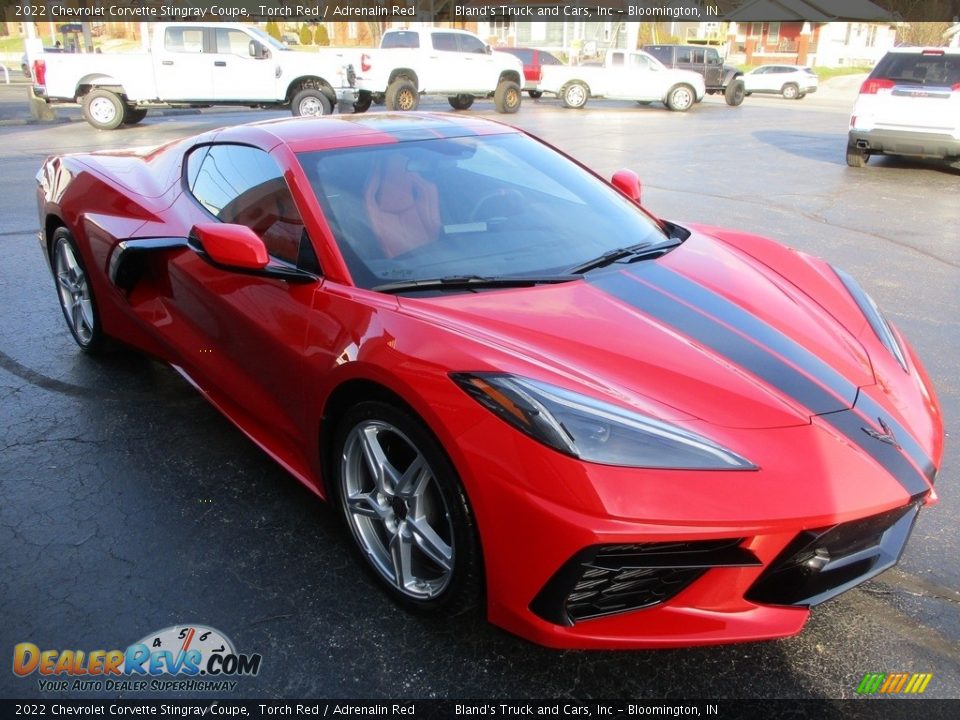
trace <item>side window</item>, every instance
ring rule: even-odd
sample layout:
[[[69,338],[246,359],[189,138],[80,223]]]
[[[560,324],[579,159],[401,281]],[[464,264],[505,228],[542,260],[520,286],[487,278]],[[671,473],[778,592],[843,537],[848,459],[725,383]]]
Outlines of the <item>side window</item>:
[[[705,53],[703,49],[693,49],[691,52],[692,62],[696,64],[703,64],[705,61]]]
[[[560,65],[561,63],[559,59],[549,53],[544,52],[540,52],[539,55],[540,65]]]
[[[679,63],[693,63],[693,56],[692,49],[688,47],[682,47],[677,49],[676,54],[676,61],[679,65]]]
[[[165,29],[164,38],[164,49],[169,52],[192,53],[203,53],[203,29],[198,29],[186,27],[169,27]]]
[[[241,31],[221,28],[215,29],[216,47],[216,52],[220,54],[231,54],[246,57],[250,57],[250,46],[251,38]]]
[[[721,64],[721,60],[719,54],[717,50],[708,48],[706,51],[706,63],[714,65]]]
[[[624,54],[619,52],[611,53],[610,62],[611,67],[619,67],[624,65]]]
[[[462,34],[458,34],[460,46],[460,51],[465,53],[484,54],[486,53],[486,44],[481,40],[471,35]]]
[[[646,56],[638,54],[631,54],[630,58],[631,60],[631,66],[636,69],[643,70],[648,70],[650,67],[650,61]]]
[[[414,49],[419,48],[419,33],[411,31],[394,31],[384,35],[381,44],[381,49],[399,48]]]
[[[521,60],[524,65],[529,65],[533,64],[533,51],[528,49],[515,49],[512,53]]]
[[[431,36],[433,49],[440,51],[458,52],[458,48],[457,35],[453,33],[434,32]]]
[[[191,195],[221,222],[240,224],[252,228],[264,242],[269,253],[273,258],[311,270],[316,270],[316,262],[302,219],[278,165],[270,155],[259,149],[241,145],[221,144],[198,149],[191,154],[187,163],[187,178]]]
[[[672,52],[673,48],[670,47],[654,46],[643,48],[656,58],[666,65],[671,65],[674,61],[673,53]],[[676,60],[679,61],[679,56]]]

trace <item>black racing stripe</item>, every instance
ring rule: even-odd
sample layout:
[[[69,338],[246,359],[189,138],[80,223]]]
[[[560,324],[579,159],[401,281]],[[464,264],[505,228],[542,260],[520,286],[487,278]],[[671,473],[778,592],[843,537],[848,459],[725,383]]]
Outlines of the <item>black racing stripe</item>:
[[[675,328],[704,345],[713,349],[767,382],[815,413],[836,412],[847,409],[852,402],[845,404],[820,385],[798,371],[763,347],[751,342],[736,332],[697,310],[633,279],[623,272],[599,274],[589,280],[597,287]],[[701,306],[713,310],[712,305]]]
[[[820,418],[834,427],[873,458],[898,480],[911,497],[929,491],[929,486],[924,476],[918,472],[903,453],[896,447],[870,437],[864,430],[865,424],[861,416],[855,412],[849,410],[820,416]]]
[[[903,450],[923,472],[928,481],[932,483],[938,469],[913,435],[876,401],[865,393],[861,392],[858,397],[855,409],[861,411],[875,425],[877,420],[882,418],[892,431],[896,440]]]
[[[792,339],[736,304],[701,285],[661,265],[651,264],[644,268],[641,277],[696,307],[705,309],[712,316],[752,338],[782,357],[840,397],[847,401],[846,408],[852,405],[857,396],[857,384],[849,380],[820,358]],[[838,408],[827,409],[811,408],[817,412],[830,412]]]
[[[869,436],[863,429],[863,419],[822,386],[779,357],[770,349],[757,345],[712,317],[715,309],[725,322],[747,334],[756,328],[760,320],[738,308],[733,312],[728,301],[705,289],[694,286],[695,293],[688,292],[692,283],[670,271],[650,263],[641,270],[600,273],[588,279],[594,286],[674,328],[687,336],[712,349],[765,381],[825,420],[873,458],[901,483],[911,496],[929,489],[923,474],[918,472],[899,449]],[[659,285],[664,281],[669,283],[668,292],[684,301],[673,299],[656,287],[639,282],[637,277]],[[758,334],[765,338],[775,337],[766,331]],[[788,346],[778,341],[777,348]],[[685,303],[695,304],[702,312]]]

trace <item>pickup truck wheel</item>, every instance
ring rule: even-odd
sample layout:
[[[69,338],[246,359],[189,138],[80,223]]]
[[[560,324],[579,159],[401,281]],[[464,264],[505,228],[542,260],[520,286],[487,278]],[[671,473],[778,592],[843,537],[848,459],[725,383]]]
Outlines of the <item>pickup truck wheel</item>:
[[[744,82],[739,78],[732,81],[727,87],[724,92],[726,103],[730,106],[736,107],[742,104],[745,94]]]
[[[517,112],[520,108],[522,100],[522,92],[519,84],[509,80],[502,80],[496,88],[494,95],[494,102],[496,111],[500,113],[512,114]]]
[[[328,115],[332,113],[332,105],[328,97],[322,91],[311,88],[307,88],[302,90],[295,95],[291,104],[291,111],[294,116],[307,116],[305,117]]]
[[[415,84],[404,76],[396,79],[388,86],[385,97],[385,104],[388,109],[394,111],[412,111],[416,110],[419,104],[419,94]]]
[[[353,105],[353,110],[354,114],[367,112],[371,106],[373,102],[372,94],[366,91],[361,91],[358,99]]]
[[[147,115],[147,109],[139,109],[126,106],[124,111],[123,124],[126,125],[134,125],[140,123]]]
[[[862,168],[866,166],[870,155],[869,151],[858,148],[854,145],[848,144],[846,155],[846,162],[849,167]]]
[[[562,105],[567,108],[580,109],[585,106],[589,98],[589,91],[586,85],[579,81],[573,81],[562,88],[560,94]]]
[[[543,93],[542,91],[532,90],[527,90],[528,94],[530,98],[534,99],[538,99],[542,97]]]
[[[782,96],[786,99],[797,99],[799,96],[799,89],[797,85],[790,83],[792,84],[786,84],[782,89]]]
[[[474,99],[473,95],[465,94],[460,94],[448,97],[448,101],[451,107],[456,110],[465,110],[472,106]]]
[[[83,115],[85,120],[94,127],[101,130],[112,130],[117,128],[123,123],[125,114],[125,106],[119,96],[114,92],[100,88],[95,88],[85,95],[83,101]]]
[[[681,84],[676,86],[669,91],[665,103],[671,111],[684,112],[688,110],[695,102],[695,92],[690,86]]]

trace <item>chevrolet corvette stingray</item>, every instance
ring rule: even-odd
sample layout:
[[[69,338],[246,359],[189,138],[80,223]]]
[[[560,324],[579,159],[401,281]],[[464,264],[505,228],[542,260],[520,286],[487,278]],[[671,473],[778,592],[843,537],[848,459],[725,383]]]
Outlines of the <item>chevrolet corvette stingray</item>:
[[[539,139],[500,123],[448,114],[381,114],[267,122],[217,130],[158,148],[50,157],[38,173],[39,243],[48,260],[68,329],[82,350],[94,353],[115,340],[169,363],[246,435],[317,495],[335,505],[362,562],[396,601],[410,610],[450,613],[481,605],[490,621],[538,644],[570,648],[665,647],[767,639],[799,633],[811,608],[896,564],[921,508],[936,501],[934,483],[943,452],[943,422],[933,388],[915,353],[855,279],[823,261],[750,234],[659,219],[641,207],[638,176],[621,170],[608,182]]]

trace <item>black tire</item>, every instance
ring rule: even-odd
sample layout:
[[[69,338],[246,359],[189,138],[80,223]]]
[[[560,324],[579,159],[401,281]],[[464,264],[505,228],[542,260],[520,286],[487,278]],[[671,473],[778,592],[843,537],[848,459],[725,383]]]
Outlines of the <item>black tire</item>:
[[[332,497],[365,565],[393,599],[406,609],[427,613],[447,612],[458,613],[476,606],[481,596],[482,580],[480,545],[472,511],[457,472],[438,441],[419,418],[399,406],[379,401],[364,401],[347,410],[336,428],[331,455]],[[398,476],[419,458],[426,464],[429,474],[418,490],[411,488],[416,496],[377,492],[381,485],[396,488],[396,483],[376,481],[363,451],[364,443],[374,443]],[[434,562],[420,541],[427,536],[418,531],[412,519],[419,515],[449,551],[449,570]],[[397,582],[400,575],[392,549],[406,535],[409,550],[407,570],[413,583]]]
[[[854,145],[848,144],[846,155],[846,162],[848,166],[856,168],[862,168],[866,166],[870,156],[870,152],[867,150],[858,148]]]
[[[460,94],[448,97],[448,101],[451,107],[455,110],[466,110],[470,108],[474,101],[474,96],[467,94]]]
[[[124,125],[134,125],[139,123],[146,117],[148,110],[140,108],[134,108],[129,106],[125,106],[123,122]]]
[[[114,130],[123,124],[125,113],[125,106],[119,95],[109,90],[101,88],[95,88],[84,96],[82,103],[84,119],[92,126],[100,130]]]
[[[730,106],[735,107],[742,104],[745,94],[744,84],[742,79],[736,78],[729,83],[724,92],[725,101]]]
[[[782,96],[786,99],[791,100],[798,99],[801,97],[798,86],[793,83],[789,83],[784,85],[781,91]]]
[[[353,113],[358,114],[367,112],[373,103],[373,98],[371,93],[367,91],[360,91],[359,98],[353,105]]]
[[[640,100],[636,101],[638,105],[644,106],[648,106],[652,104],[652,101],[646,100]]]
[[[684,84],[680,84],[675,86],[669,91],[665,100],[666,106],[672,111],[681,112],[685,112],[691,108],[696,102],[696,95],[695,91],[691,86]]]
[[[416,86],[412,81],[405,77],[398,77],[388,86],[385,96],[385,104],[388,110],[395,111],[415,111],[419,105],[420,97]]]
[[[522,103],[522,91],[520,85],[514,81],[506,80],[502,80],[498,85],[494,94],[494,102],[495,108],[498,113],[511,114],[518,112]]]
[[[528,94],[530,98],[534,99],[538,99],[542,97],[543,93],[542,91],[534,90],[527,90]]]
[[[94,354],[103,349],[105,341],[93,288],[82,257],[70,231],[61,226],[54,233],[51,244],[51,262],[57,294],[66,323],[76,343],[83,351]]]
[[[798,100],[803,99],[806,95],[806,93],[801,93],[799,94],[798,94],[796,99]]]
[[[580,81],[571,81],[561,88],[560,97],[562,106],[566,108],[581,109],[586,106],[590,96],[589,88],[586,84]]]
[[[291,112],[293,116],[306,117],[317,117],[331,114],[333,110],[333,106],[329,98],[320,90],[312,88],[305,88],[295,94],[291,103]]]

